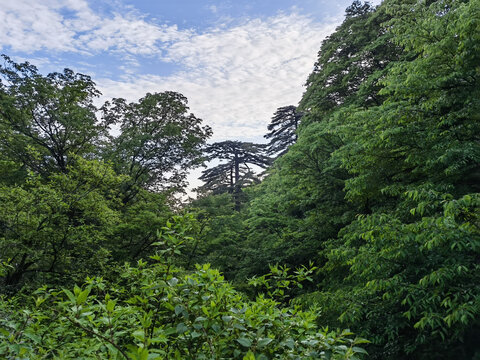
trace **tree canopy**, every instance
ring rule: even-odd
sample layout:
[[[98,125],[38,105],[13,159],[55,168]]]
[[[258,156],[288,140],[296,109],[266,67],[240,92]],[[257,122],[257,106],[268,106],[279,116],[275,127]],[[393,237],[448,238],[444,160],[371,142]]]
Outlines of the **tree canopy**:
[[[320,270],[314,275],[315,285],[297,293],[296,301],[304,306],[321,306],[321,321],[336,326],[346,326],[373,341],[368,347],[369,358],[378,359],[473,359],[480,352],[475,340],[478,336],[479,293],[477,288],[478,258],[479,131],[478,127],[479,97],[479,1],[413,1],[387,0],[377,7],[356,1],[347,9],[345,21],[322,44],[314,70],[307,80],[307,88],[298,108],[304,115],[297,132],[298,138],[275,162],[262,183],[249,191],[249,200],[237,219],[235,242],[230,245],[238,258],[234,264],[218,263],[235,280],[269,271],[265,264],[277,262],[297,266],[313,260]],[[223,240],[225,230],[210,241]]]
[[[211,145],[207,147],[208,160],[227,160],[205,171],[204,170],[200,179],[206,183],[200,189],[211,191],[215,194],[226,192],[233,194],[237,210],[240,205],[240,193],[242,188],[258,181],[252,166],[256,166],[262,168],[266,168],[271,162],[270,158],[264,154],[266,146],[247,142],[231,141],[223,141]]]
[[[97,110],[92,101],[101,94],[90,77],[65,69],[63,73],[52,73],[46,76],[39,74],[37,68],[29,63],[17,64],[4,55],[5,64],[0,66],[0,147],[2,158],[14,161],[21,166],[41,174],[46,174],[57,171],[65,172],[71,156],[90,157],[97,152],[102,140],[107,134],[110,124],[106,121],[98,121],[96,117]]]
[[[4,56],[5,64],[0,66],[0,188],[0,262],[8,265],[3,272],[1,293],[12,293],[44,283],[63,285],[83,280],[88,273],[107,273],[110,266],[145,256],[156,237],[156,232],[172,214],[173,209],[169,204],[172,194],[184,190],[186,171],[202,163],[204,145],[211,132],[210,128],[188,111],[186,98],[175,92],[148,94],[136,103],[128,103],[120,98],[106,103],[99,109],[92,103],[100,94],[90,77],[65,69],[63,73],[40,74],[34,66],[27,63],[19,64]],[[119,129],[114,137],[109,131],[114,125]]]
[[[297,111],[296,107],[292,105],[283,107],[278,108],[271,120],[271,121],[267,128],[269,131],[264,137],[271,140],[270,141],[267,147],[267,152],[271,155],[277,154],[278,157],[286,153],[289,146],[293,144],[297,141],[297,131],[303,113]]]
[[[185,187],[185,178],[188,170],[200,165],[202,161],[202,151],[206,140],[211,134],[211,129],[207,126],[202,126],[202,120],[188,112],[187,99],[181,94],[169,91],[162,93],[148,94],[135,103],[127,103],[124,99],[118,98],[104,104],[102,108],[103,118],[107,123],[117,124],[120,128],[120,134],[112,139],[105,152],[106,158],[114,163],[117,171],[130,177],[131,181],[131,188],[137,186],[158,189],[165,189],[171,187],[179,189]]]

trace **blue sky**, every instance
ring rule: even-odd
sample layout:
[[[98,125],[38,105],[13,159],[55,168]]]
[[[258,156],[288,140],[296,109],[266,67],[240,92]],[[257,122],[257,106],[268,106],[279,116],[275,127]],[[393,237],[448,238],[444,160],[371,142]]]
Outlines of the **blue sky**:
[[[213,128],[214,134],[211,141],[230,139],[261,142],[271,117],[278,107],[298,103],[304,90],[303,85],[314,64],[322,40],[342,22],[345,9],[352,0],[144,0],[0,0],[0,51],[19,61],[27,60],[35,65],[44,73],[61,70],[66,67],[92,76],[102,94],[99,103],[112,97],[124,97],[131,101],[137,100],[147,92],[178,91],[189,99],[190,110]],[[380,0],[370,1],[377,5]]]

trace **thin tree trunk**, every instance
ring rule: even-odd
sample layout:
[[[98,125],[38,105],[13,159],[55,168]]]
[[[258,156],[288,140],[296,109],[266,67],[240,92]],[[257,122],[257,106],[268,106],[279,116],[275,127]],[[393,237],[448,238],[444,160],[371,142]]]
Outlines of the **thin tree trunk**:
[[[235,175],[234,194],[235,210],[238,211],[240,210],[240,193],[239,180],[240,175],[238,154],[235,152],[234,164],[235,168]]]

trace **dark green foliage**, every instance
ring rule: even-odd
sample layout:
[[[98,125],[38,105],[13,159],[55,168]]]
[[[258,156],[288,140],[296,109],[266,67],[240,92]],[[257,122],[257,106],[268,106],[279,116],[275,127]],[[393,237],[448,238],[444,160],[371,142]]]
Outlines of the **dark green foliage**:
[[[383,23],[391,18],[382,6],[377,10],[367,3],[362,4],[357,0],[346,10],[347,16],[342,25],[337,28],[335,32],[323,41],[314,70],[307,80],[307,89],[300,103],[300,109],[307,112],[306,117],[308,122],[326,120],[328,115],[333,111],[337,110],[339,106],[353,104],[364,107],[381,103],[382,97],[378,95],[379,86],[378,82],[384,75],[389,63],[398,59],[401,55],[401,49],[391,42],[392,34],[387,31]]]
[[[136,261],[147,256],[152,250],[151,244],[157,240],[157,232],[162,228],[172,215],[172,209],[168,206],[168,202],[165,194],[155,193],[140,189],[135,197],[135,201],[122,208],[118,224],[110,230],[109,245],[113,258],[121,260]],[[122,183],[122,189],[126,186]]]
[[[226,193],[225,194],[211,195],[197,199],[188,207],[188,211],[195,214],[199,224],[194,236],[198,241],[198,245],[195,250],[190,263],[211,263],[214,267],[219,268],[228,280],[245,280],[245,276],[242,271],[243,266],[243,260],[245,257],[242,239],[243,240],[245,227],[243,221],[245,215],[244,210],[236,211],[235,204],[230,194]]]
[[[362,215],[341,230],[339,236],[327,242],[323,255],[328,259],[320,275],[323,279],[320,289],[310,300],[325,307],[323,321],[335,324],[335,319],[371,338],[379,346],[371,351],[374,358],[400,358],[407,353],[409,359],[471,359],[476,349],[471,340],[478,332],[479,293],[475,284],[478,260],[478,182],[476,178],[480,161],[478,117],[479,107],[478,59],[479,30],[479,2],[436,1],[429,4],[400,1],[386,1],[380,9],[392,17],[388,25],[396,45],[406,49],[409,57],[391,64],[380,83],[383,87],[379,94],[385,100],[380,104],[360,107],[354,103],[336,109],[329,126],[344,142],[332,155],[331,163],[336,163],[349,172],[345,182],[345,196]]]
[[[408,197],[418,204],[416,208],[412,208],[412,218],[417,220],[407,224],[394,215],[376,214],[358,220],[343,230],[341,238],[330,244],[329,261],[324,269],[331,273],[325,291],[318,295],[327,312],[339,313],[341,321],[372,335],[376,344],[387,344],[388,352],[400,353],[411,353],[410,358],[426,359],[431,358],[467,358],[472,349],[461,344],[478,331],[478,321],[480,293],[477,288],[479,269],[478,261],[480,240],[479,221],[480,208],[478,194],[454,200],[452,196],[429,191],[422,193],[410,192]],[[348,277],[341,280],[341,287],[335,280],[335,270],[341,267],[348,268]],[[332,298],[340,300],[332,309],[330,304]]]
[[[119,124],[121,133],[111,141],[111,145],[106,149],[105,156],[115,164],[116,171],[130,177],[128,188],[124,190],[127,196],[126,201],[133,197],[139,187],[160,190],[171,188],[178,190],[185,187],[185,178],[188,170],[201,164],[202,150],[206,140],[211,134],[211,129],[207,126],[201,126],[202,120],[188,113],[187,100],[183,95],[173,92],[148,94],[136,103],[128,103],[123,99],[113,99],[111,103],[107,102],[102,108],[103,118],[109,123]]]
[[[349,181],[347,188],[349,196],[353,197],[365,192],[358,189],[368,189],[373,197],[382,193],[395,196],[406,190],[407,185],[430,181],[441,187],[454,186],[456,192],[478,191],[476,179],[479,161],[478,144],[479,125],[476,117],[480,106],[478,100],[479,86],[475,68],[478,55],[471,54],[471,48],[475,48],[476,24],[460,18],[475,18],[475,1],[468,6],[464,4],[440,17],[435,14],[445,7],[444,2],[435,2],[428,9],[423,5],[415,8],[415,14],[423,13],[424,19],[403,16],[391,22],[397,35],[396,41],[418,55],[413,61],[397,62],[383,82],[385,86],[380,93],[389,98],[381,107],[374,107],[364,112],[352,111],[345,134],[353,139],[342,156],[345,160],[345,166],[354,174],[360,174]],[[399,14],[410,13],[412,9],[407,5],[398,7],[394,4],[386,8]]]
[[[271,120],[271,121],[267,128],[269,131],[264,137],[271,140],[267,146],[267,150],[270,155],[280,156],[286,153],[289,146],[293,144],[297,141],[297,130],[301,119],[303,115],[300,111],[299,113],[294,105],[278,108]]]
[[[93,99],[100,94],[90,77],[65,69],[63,73],[53,73],[43,77],[32,64],[16,64],[7,57],[3,56],[5,63],[0,66],[0,149],[2,161],[9,160],[16,162],[21,167],[27,168],[41,174],[47,174],[57,171],[65,172],[71,156],[84,156],[88,157],[97,152],[101,140],[107,133],[109,125],[108,121],[98,122],[95,113],[97,109],[93,104]]]
[[[356,0],[347,10],[345,22],[323,43],[299,107],[304,115],[297,131],[299,114],[294,106],[279,108],[269,127],[270,147],[228,140],[208,147],[209,157],[220,163],[202,174],[206,194],[189,205],[192,215],[174,216],[168,206],[169,194],[151,191],[180,183],[186,168],[196,165],[208,131],[193,115],[186,115],[186,100],[177,93],[149,94],[137,103],[128,104],[120,99],[104,107],[104,122],[86,122],[85,133],[67,130],[69,148],[57,160],[54,144],[71,125],[61,111],[72,112],[72,119],[95,114],[90,100],[96,93],[90,79],[68,72],[43,78],[31,66],[8,63],[1,73],[15,85],[2,84],[0,111],[0,185],[0,275],[11,292],[23,286],[23,294],[43,281],[57,286],[81,279],[88,274],[103,274],[109,281],[92,278],[72,292],[40,289],[35,302],[24,305],[25,296],[0,302],[0,354],[8,358],[27,356],[145,358],[352,358],[363,351],[345,334],[318,330],[318,324],[350,329],[373,342],[367,347],[370,359],[478,359],[480,355],[480,267],[480,0],[386,0],[376,8]],[[208,262],[220,268],[245,294],[235,291],[216,270],[193,264]],[[112,122],[121,124],[122,133],[114,139],[105,138],[105,130]],[[74,140],[79,133],[90,137],[93,146],[80,145]],[[137,268],[118,264],[152,255],[148,263],[139,260]],[[268,168],[261,184],[254,174],[253,167]],[[49,123],[57,130],[51,137],[40,128]],[[88,158],[102,156],[113,161],[112,165]],[[272,165],[265,152],[280,155]],[[43,105],[52,110],[47,117],[39,110]]]
[[[201,163],[203,145],[211,132],[209,128],[201,126],[201,120],[187,113],[186,98],[176,93],[148,94],[137,103],[128,104],[120,98],[102,106],[103,120],[97,120],[93,99],[100,94],[89,77],[68,70],[43,76],[31,64],[16,64],[4,55],[5,64],[0,69],[0,263],[6,263],[0,289],[0,293],[24,291],[45,283],[54,285],[67,284],[84,279],[86,275],[103,274],[107,277],[119,263],[136,259],[149,254],[157,232],[173,214],[169,203],[172,193],[182,191],[187,170]],[[108,133],[109,125],[120,124],[120,134],[113,138]]]
[[[173,257],[179,253],[186,239],[179,235],[173,223],[165,227],[158,243],[159,250],[150,258],[157,262],[151,266],[141,260],[136,267],[124,267],[116,284],[110,284],[97,277],[88,279],[83,287],[75,287],[73,291],[65,289],[61,291],[44,288],[37,290],[24,311],[17,311],[15,302],[0,301],[0,356],[7,358],[17,358],[27,356],[31,359],[50,357],[69,359],[96,359],[100,358],[123,359],[218,359],[223,358],[253,360],[258,359],[357,359],[366,352],[359,345],[368,342],[359,338],[352,338],[350,331],[331,331],[319,329],[315,323],[315,312],[303,312],[296,308],[284,307],[267,295],[259,295],[253,302],[233,289],[216,270],[211,269],[209,265],[198,266],[195,272],[187,274],[173,265]],[[263,278],[261,282],[269,287],[270,279]],[[295,277],[305,277],[301,273]]]
[[[296,266],[313,261],[321,268],[314,276],[317,292],[307,286],[297,303],[322,307],[320,322],[353,329],[374,342],[369,348],[371,359],[472,359],[478,357],[480,294],[478,290],[479,234],[478,204],[480,163],[479,93],[480,1],[432,1],[426,2],[389,0],[375,9],[357,1],[348,9],[345,21],[322,45],[314,71],[307,81],[307,89],[299,107],[305,112],[296,142],[279,158],[262,183],[249,191],[250,199],[242,211],[234,248],[241,258],[237,265],[237,279],[269,272],[267,264],[281,263]]]
[[[0,187],[0,248],[1,258],[9,264],[2,286],[3,292],[17,291],[23,284],[60,283],[82,280],[86,274],[102,273],[110,257],[107,241],[112,228],[120,222],[119,203],[114,193],[122,181],[122,177],[117,176],[109,167],[99,161],[89,161],[78,158],[66,167],[67,173],[52,174],[45,182],[38,175],[31,174],[23,185]]]
[[[265,146],[263,145],[245,142],[233,141],[225,141],[212,144],[206,150],[209,155],[208,160],[227,160],[205,171],[204,170],[200,179],[206,183],[199,189],[202,191],[209,191],[214,194],[218,194],[227,192],[233,194],[236,210],[239,210],[241,202],[241,190],[245,187],[259,181],[254,172],[253,165],[264,169],[269,165],[271,161],[269,157],[264,154]]]
[[[248,227],[247,249],[251,247],[249,268],[253,271],[265,271],[267,264],[277,262],[297,266],[313,259],[318,260],[317,255],[326,240],[336,236],[338,231],[353,220],[356,212],[361,211],[365,204],[349,204],[344,193],[345,182],[350,176],[343,167],[342,159],[331,156],[345,145],[344,137],[337,131],[344,126],[343,119],[335,116],[340,106],[355,103],[368,104],[366,97],[373,96],[379,87],[376,83],[364,84],[364,80],[378,71],[382,73],[389,62],[398,55],[389,41],[391,34],[385,34],[381,23],[388,18],[384,11],[374,12],[372,7],[356,3],[347,11],[349,16],[336,32],[323,42],[315,69],[307,82],[308,87],[300,105],[305,113],[296,143],[289,147],[288,151],[277,160],[273,174],[266,178],[248,210],[249,216],[245,222]]]

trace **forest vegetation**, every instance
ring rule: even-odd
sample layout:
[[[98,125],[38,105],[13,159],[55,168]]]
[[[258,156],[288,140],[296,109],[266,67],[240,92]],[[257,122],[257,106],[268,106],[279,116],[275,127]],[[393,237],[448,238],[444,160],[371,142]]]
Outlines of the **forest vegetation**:
[[[16,63],[4,54],[0,74],[0,358],[11,359],[411,359],[480,360],[480,0],[385,0],[378,7],[356,0],[346,10],[344,22],[323,41],[300,103],[279,107],[266,130],[266,145],[231,140],[208,144],[212,130],[188,110],[187,99],[177,92],[149,93],[134,103],[118,98],[97,107],[98,90],[91,77],[68,70],[43,76],[31,63]],[[197,198],[183,203],[178,196],[186,191],[186,174],[211,160],[213,165],[203,171]]]

